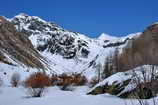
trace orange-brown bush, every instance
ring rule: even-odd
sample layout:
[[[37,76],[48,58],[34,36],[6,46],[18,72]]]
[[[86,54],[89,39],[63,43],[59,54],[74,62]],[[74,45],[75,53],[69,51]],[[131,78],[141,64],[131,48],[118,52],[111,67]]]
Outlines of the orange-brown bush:
[[[73,75],[73,80],[71,81],[75,84],[74,85],[78,86],[85,85],[87,83],[87,79],[84,75],[78,74],[73,74],[72,77]]]
[[[70,75],[64,74],[60,75],[59,77],[60,83],[59,81],[58,85],[70,84],[76,86],[84,85],[87,81],[86,77],[80,74],[77,74],[75,73]]]
[[[30,76],[25,82],[27,87],[36,88],[41,88],[46,87],[51,85],[51,79],[49,78],[50,77],[45,74],[40,72],[37,73],[35,73]]]
[[[59,76],[55,75],[52,76],[51,80],[54,85],[61,86],[62,88],[60,89],[65,90],[66,90],[67,87],[71,85],[74,86],[79,86],[83,85],[87,83],[87,81],[86,77],[80,74],[74,73],[70,75],[64,73],[60,75]]]
[[[44,91],[45,87],[51,86],[51,79],[46,74],[39,72],[37,73],[35,73],[30,76],[25,82],[25,86],[29,88],[29,93],[34,97],[40,97]]]

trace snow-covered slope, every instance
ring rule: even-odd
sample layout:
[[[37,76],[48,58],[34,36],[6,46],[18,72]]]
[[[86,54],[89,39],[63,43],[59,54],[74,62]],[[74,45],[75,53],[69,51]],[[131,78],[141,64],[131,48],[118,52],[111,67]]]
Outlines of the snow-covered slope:
[[[129,94],[125,97],[130,97],[130,96],[133,90],[134,91],[138,86],[138,85],[149,82],[153,79],[151,78],[156,78],[158,74],[158,67],[155,66],[152,72],[154,73],[152,75],[151,70],[151,68],[154,66],[150,65],[145,65],[141,66],[125,72],[119,72],[110,76],[102,81],[102,82],[99,83],[91,89],[89,93],[92,94],[103,94],[96,91],[98,87],[99,88],[111,86],[117,86],[114,88],[113,89],[117,89],[114,91],[119,91],[115,93],[113,93],[109,91],[105,91],[105,93],[109,93],[121,97],[125,96],[125,94]],[[110,89],[112,89],[113,88],[109,88]]]
[[[138,101],[133,99],[134,100],[128,99],[126,99],[126,100],[118,98],[118,97],[106,94],[104,95],[100,95],[94,96],[90,95],[86,95],[85,92],[82,91],[86,90],[82,87],[80,87],[74,91],[62,91],[58,89],[60,88],[54,87],[50,88],[49,87],[48,92],[45,93],[43,97],[37,98],[29,98],[25,92],[26,90],[23,88],[18,88],[6,87],[1,89],[2,92],[0,94],[0,100],[3,105],[46,105],[53,105],[51,104],[60,105],[106,105],[104,104],[111,105],[125,105],[123,104],[130,105],[139,105]],[[153,103],[153,99],[149,99],[151,100],[146,100],[150,105],[154,105]],[[158,97],[154,99],[157,100],[158,98]],[[80,91],[77,91],[78,90]]]

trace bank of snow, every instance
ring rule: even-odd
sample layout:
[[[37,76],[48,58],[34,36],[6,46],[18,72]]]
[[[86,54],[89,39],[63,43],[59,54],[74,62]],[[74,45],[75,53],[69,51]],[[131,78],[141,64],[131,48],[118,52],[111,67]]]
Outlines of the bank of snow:
[[[136,100],[125,100],[118,98],[117,97],[108,95],[109,94],[93,96],[89,95],[85,95],[85,91],[86,92],[88,88],[86,87],[80,87],[75,90],[77,91],[62,91],[60,90],[56,87],[49,88],[45,93],[43,97],[37,98],[26,97],[29,96],[24,92],[26,92],[24,88],[16,88],[6,87],[2,87],[1,89],[0,87],[1,92],[0,93],[0,105],[126,105],[124,104],[132,105],[132,101],[134,105],[138,104]]]
[[[2,79],[4,87],[5,86],[10,86],[11,84],[10,85],[11,78],[14,73],[16,73],[20,74],[20,77],[21,81],[25,80],[28,76],[29,78],[29,75],[35,72],[37,72],[41,70],[39,69],[33,68],[29,68],[24,66],[18,65],[15,66],[2,63],[0,63],[0,79]]]

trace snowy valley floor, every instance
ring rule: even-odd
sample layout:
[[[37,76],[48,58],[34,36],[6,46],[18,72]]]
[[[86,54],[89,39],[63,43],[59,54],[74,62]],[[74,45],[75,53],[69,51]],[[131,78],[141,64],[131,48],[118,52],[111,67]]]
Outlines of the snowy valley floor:
[[[133,101],[121,99],[115,96],[107,95],[100,95],[94,96],[90,95],[86,95],[86,93],[89,89],[86,87],[79,87],[73,91],[61,91],[58,87],[54,87],[48,88],[43,97],[38,98],[34,98],[28,97],[26,90],[23,88],[2,87],[1,87],[0,90],[0,105],[132,105],[133,102],[133,105],[139,105],[136,100],[133,100]]]

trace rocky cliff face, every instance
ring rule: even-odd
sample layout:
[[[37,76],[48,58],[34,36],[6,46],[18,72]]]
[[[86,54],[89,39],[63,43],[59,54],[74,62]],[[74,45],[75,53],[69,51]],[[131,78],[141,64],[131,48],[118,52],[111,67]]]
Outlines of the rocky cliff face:
[[[16,27],[19,32],[23,32],[27,34],[30,39],[35,47],[36,48],[40,51],[42,52],[45,51],[51,52],[53,54],[57,54],[61,55],[65,58],[69,59],[73,58],[78,55],[78,53],[83,57],[87,57],[89,52],[88,47],[88,42],[78,37],[79,33],[68,31],[62,28],[54,23],[50,22],[47,22],[43,20],[38,17],[33,16],[29,16],[25,14],[21,14],[19,15],[14,17],[11,21]],[[86,36],[82,36],[85,38],[89,40]]]
[[[45,68],[42,61],[43,57],[39,54],[37,50],[35,50],[31,42],[26,36],[24,33],[20,32],[19,32],[15,29],[14,25],[9,22],[3,17],[1,15],[0,20],[0,61],[7,64],[14,65],[18,65],[28,66],[28,67],[44,69]]]
[[[145,30],[139,37],[135,38],[134,38],[127,43],[127,46],[123,48],[123,51],[119,58],[118,62],[119,62],[121,66],[120,67],[120,71],[126,71],[134,68],[140,66],[148,64],[154,65],[158,65],[158,48],[157,50],[158,42],[158,24],[153,24],[145,29]],[[126,47],[128,46],[130,46],[131,47]]]

